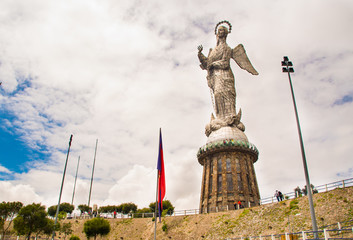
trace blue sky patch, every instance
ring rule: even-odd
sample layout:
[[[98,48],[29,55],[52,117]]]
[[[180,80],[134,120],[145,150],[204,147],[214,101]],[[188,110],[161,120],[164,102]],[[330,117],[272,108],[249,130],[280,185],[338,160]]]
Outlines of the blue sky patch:
[[[0,165],[6,168],[12,172],[25,172],[29,169],[27,163],[36,160],[43,160],[48,159],[48,154],[46,150],[42,151],[35,150],[26,145],[21,139],[21,135],[17,134],[12,131],[9,131],[4,125],[4,112],[1,112],[2,116],[0,118],[0,122],[2,126],[0,128]],[[0,175],[0,179],[7,179],[9,176],[5,177],[5,175]]]
[[[353,101],[353,97],[350,95],[346,95],[344,96],[340,99],[337,99],[334,103],[333,105],[342,105],[346,103],[349,103]]]

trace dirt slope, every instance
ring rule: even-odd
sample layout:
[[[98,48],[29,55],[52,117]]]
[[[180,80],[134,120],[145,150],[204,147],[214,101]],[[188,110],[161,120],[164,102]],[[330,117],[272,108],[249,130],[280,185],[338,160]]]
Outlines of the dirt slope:
[[[296,199],[251,208],[225,212],[196,215],[187,216],[167,217],[163,219],[162,223],[157,223],[157,239],[174,239],[178,240],[191,239],[222,239],[234,237],[241,237],[277,234],[292,231],[311,230],[311,221],[308,201],[307,197],[301,197]],[[353,219],[353,187],[342,189],[336,189],[329,192],[316,194],[313,195],[317,222],[319,227],[325,225],[332,224]],[[109,235],[100,239],[116,240],[127,239],[153,239],[154,235],[154,222],[149,218],[143,219],[109,219],[111,226],[111,231]],[[82,240],[87,238],[82,232],[84,220],[65,220],[72,222],[75,235],[79,236]],[[165,231],[161,230],[163,225],[168,229]]]

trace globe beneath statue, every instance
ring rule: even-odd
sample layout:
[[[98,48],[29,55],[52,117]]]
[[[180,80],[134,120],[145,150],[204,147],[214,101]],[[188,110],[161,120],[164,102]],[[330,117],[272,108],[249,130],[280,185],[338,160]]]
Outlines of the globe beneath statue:
[[[235,127],[223,127],[213,132],[212,132],[207,139],[207,143],[218,142],[216,141],[225,140],[231,140],[233,139],[235,141],[249,142],[247,137],[244,132],[239,129]]]

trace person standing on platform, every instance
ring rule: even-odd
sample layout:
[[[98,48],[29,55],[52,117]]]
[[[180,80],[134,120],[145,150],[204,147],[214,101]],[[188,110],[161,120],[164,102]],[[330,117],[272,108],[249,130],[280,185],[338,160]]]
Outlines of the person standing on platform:
[[[280,199],[279,191],[277,189],[274,196],[276,197],[276,198],[278,202],[282,201]]]

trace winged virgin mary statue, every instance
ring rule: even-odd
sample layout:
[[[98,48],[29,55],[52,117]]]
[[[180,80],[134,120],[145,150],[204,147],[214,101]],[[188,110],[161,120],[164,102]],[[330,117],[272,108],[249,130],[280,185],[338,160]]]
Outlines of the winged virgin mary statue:
[[[214,131],[226,126],[232,127],[236,127],[242,131],[245,131],[245,126],[240,122],[241,116],[241,108],[237,114],[236,112],[236,96],[234,76],[230,67],[230,60],[231,58],[243,69],[254,75],[258,75],[258,72],[254,68],[249,60],[242,44],[240,44],[232,50],[226,42],[227,35],[231,32],[232,25],[227,21],[220,21],[215,28],[215,32],[217,39],[217,44],[215,48],[211,48],[207,58],[202,52],[203,48],[202,45],[198,46],[198,57],[201,63],[200,66],[203,70],[207,70],[207,82],[211,92],[214,110],[216,117],[212,114],[210,123],[206,125],[205,133],[207,137]],[[228,28],[220,24],[228,24]]]

